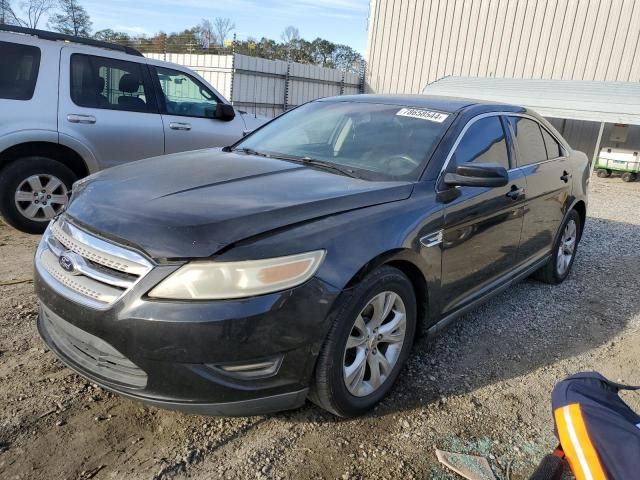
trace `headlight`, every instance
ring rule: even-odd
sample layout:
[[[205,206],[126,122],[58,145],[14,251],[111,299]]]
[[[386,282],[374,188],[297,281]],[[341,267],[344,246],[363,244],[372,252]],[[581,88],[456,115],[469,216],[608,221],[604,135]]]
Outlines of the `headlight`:
[[[295,255],[268,259],[233,262],[218,262],[192,261],[174,272],[149,292],[149,297],[169,299],[200,300],[210,300],[240,298],[269,293],[294,287],[303,283],[313,276],[324,258],[324,249]]]

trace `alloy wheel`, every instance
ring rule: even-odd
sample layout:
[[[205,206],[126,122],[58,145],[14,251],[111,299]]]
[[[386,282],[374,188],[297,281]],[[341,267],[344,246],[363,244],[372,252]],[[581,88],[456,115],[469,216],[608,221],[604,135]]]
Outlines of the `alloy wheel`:
[[[386,291],[376,295],[369,301],[356,318],[346,344],[343,360],[343,379],[348,390],[353,396],[361,397],[371,394],[380,388],[389,376],[398,360],[405,340],[407,314],[405,306],[400,296],[392,291]]]
[[[41,174],[31,176],[22,181],[16,190],[15,195],[15,204],[20,214],[29,219],[35,221],[48,221],[61,212],[67,204],[69,200],[68,191],[66,186],[62,180],[50,174]]]
[[[556,266],[559,275],[564,275],[567,271],[570,265],[575,252],[575,250],[577,239],[577,226],[575,221],[572,218],[566,225],[561,237],[557,258],[557,262]]]

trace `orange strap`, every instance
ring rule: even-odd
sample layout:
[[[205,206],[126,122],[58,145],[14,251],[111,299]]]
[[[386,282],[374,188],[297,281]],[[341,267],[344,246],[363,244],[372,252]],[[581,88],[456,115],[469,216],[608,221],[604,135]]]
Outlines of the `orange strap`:
[[[578,403],[556,409],[554,413],[561,444],[572,471],[577,480],[607,480],[596,451],[590,438],[582,414],[580,406]]]

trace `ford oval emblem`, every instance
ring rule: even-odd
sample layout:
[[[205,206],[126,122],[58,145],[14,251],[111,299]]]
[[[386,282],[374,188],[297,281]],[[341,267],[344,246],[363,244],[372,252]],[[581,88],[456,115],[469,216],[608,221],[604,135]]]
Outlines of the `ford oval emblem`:
[[[73,273],[75,269],[75,266],[72,260],[67,256],[63,254],[59,258],[59,265],[66,271],[70,273]]]

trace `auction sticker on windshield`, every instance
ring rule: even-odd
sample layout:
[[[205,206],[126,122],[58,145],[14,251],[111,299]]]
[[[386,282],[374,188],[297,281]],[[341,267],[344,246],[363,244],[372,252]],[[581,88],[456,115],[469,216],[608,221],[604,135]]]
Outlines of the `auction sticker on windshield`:
[[[426,120],[438,123],[444,122],[448,117],[448,115],[440,112],[433,111],[421,109],[411,108],[403,108],[398,111],[396,115]]]

